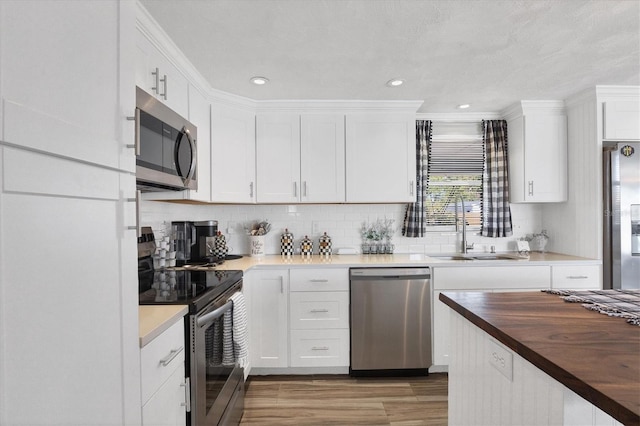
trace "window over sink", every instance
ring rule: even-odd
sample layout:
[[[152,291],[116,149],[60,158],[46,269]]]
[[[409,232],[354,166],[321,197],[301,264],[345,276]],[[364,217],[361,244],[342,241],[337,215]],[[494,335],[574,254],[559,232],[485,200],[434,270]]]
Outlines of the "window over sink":
[[[464,200],[465,218],[469,229],[480,229],[482,218],[482,180],[484,159],[483,144],[483,132],[481,122],[434,122],[428,157],[428,188],[424,202],[426,223],[430,230],[436,231],[452,229],[455,225],[455,218],[456,206],[460,217],[462,213],[462,204],[459,197]]]

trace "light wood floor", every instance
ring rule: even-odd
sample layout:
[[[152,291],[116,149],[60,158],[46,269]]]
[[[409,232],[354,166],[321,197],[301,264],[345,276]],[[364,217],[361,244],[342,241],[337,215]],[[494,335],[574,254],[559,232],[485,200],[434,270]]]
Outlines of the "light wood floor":
[[[245,399],[245,410],[241,424],[280,425],[447,425],[447,375],[443,373],[433,373],[424,377],[394,378],[352,378],[345,375],[325,376],[250,376],[247,383]]]

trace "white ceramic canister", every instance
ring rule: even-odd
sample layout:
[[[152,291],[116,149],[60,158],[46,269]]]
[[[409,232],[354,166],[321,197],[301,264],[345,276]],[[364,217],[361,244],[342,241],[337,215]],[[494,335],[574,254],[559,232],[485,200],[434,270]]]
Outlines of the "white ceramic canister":
[[[265,253],[265,235],[249,235],[250,253],[250,257],[264,257]]]

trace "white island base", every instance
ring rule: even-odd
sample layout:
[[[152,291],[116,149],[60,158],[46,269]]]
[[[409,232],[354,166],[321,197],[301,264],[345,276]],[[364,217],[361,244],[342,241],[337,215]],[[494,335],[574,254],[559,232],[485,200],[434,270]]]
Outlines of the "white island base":
[[[597,407],[585,400],[480,329],[453,310],[450,310],[450,326],[452,349],[449,371],[449,404],[448,413],[449,425],[558,425],[577,426],[602,425],[612,426],[621,424]]]

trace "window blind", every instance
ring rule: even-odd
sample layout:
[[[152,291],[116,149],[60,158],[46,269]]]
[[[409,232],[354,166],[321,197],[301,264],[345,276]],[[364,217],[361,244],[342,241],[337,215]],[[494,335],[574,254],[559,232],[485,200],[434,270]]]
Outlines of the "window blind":
[[[482,202],[482,177],[484,165],[484,152],[482,138],[482,125],[478,122],[435,122],[433,126],[432,140],[429,146],[428,157],[428,184],[425,205],[426,222],[431,226],[453,226],[455,222],[455,214],[456,204],[461,215],[462,207],[458,197],[462,197],[465,203],[466,217],[468,225],[480,227]]]

